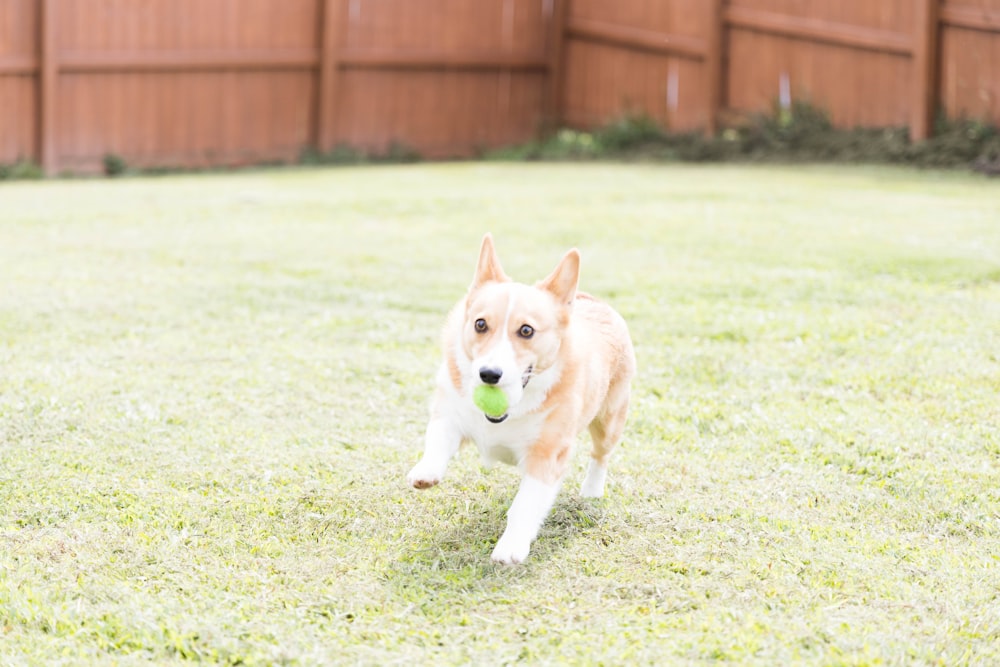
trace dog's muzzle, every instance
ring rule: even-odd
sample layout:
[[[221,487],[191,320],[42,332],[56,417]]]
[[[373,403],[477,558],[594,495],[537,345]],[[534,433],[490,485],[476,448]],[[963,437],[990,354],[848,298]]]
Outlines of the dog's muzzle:
[[[526,387],[532,376],[533,370],[533,365],[529,365],[522,375],[522,389]],[[507,419],[509,415],[506,413],[499,417],[494,417],[484,414],[486,420],[493,424],[497,424],[501,423]]]

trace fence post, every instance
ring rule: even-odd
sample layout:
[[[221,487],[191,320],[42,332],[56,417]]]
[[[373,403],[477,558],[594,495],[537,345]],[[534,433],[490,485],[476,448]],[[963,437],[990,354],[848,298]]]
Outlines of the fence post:
[[[58,149],[55,129],[56,125],[58,74],[56,31],[57,0],[40,0],[39,39],[39,93],[38,154],[42,169],[48,175],[54,175],[58,168]]]
[[[706,42],[705,64],[707,93],[706,108],[707,119],[705,127],[705,134],[710,137],[717,133],[722,96],[725,83],[723,61],[725,45],[725,30],[723,8],[724,0],[708,0],[705,4],[708,15],[707,20],[708,32]]]
[[[915,21],[916,29],[913,46],[913,86],[910,128],[911,139],[917,141],[925,140],[931,136],[937,101],[937,68],[939,25],[939,0],[916,0],[917,15]]]
[[[565,45],[565,37],[569,0],[549,0],[551,9],[547,30],[546,43],[547,79],[544,102],[543,117],[543,131],[547,132],[555,129],[563,120],[563,105]]]
[[[341,0],[322,0],[320,46],[320,57],[317,102],[314,137],[315,146],[318,151],[325,152],[332,150],[336,139],[337,89],[340,66],[340,46],[341,25],[343,18],[343,6]]]

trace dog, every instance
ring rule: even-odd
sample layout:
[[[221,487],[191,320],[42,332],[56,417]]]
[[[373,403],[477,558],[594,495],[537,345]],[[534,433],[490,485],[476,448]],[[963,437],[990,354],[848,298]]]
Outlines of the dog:
[[[581,256],[576,248],[569,250],[548,277],[531,286],[513,281],[502,269],[491,234],[484,235],[473,281],[465,297],[449,312],[443,333],[443,361],[437,374],[422,458],[407,474],[408,483],[419,490],[433,487],[443,479],[448,462],[465,440],[475,441],[485,465],[501,462],[516,465],[524,476],[507,515],[507,524],[491,555],[494,562],[509,565],[523,562],[555,500],[568,467],[577,434],[588,426],[593,440],[592,457],[580,491],[583,497],[603,497],[609,458],[623,434],[636,364],[630,335],[624,319],[608,305],[578,290]],[[475,404],[472,393],[483,383],[501,389],[507,397],[507,411],[501,415],[488,415]]]

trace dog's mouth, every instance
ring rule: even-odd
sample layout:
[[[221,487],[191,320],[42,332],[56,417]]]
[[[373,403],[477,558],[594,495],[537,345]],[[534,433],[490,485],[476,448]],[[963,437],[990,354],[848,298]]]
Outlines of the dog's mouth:
[[[493,416],[484,413],[486,420],[494,424],[498,424],[503,422],[508,418],[509,414],[505,413],[499,416]],[[525,388],[533,375],[533,365],[529,365],[522,375],[522,389]]]

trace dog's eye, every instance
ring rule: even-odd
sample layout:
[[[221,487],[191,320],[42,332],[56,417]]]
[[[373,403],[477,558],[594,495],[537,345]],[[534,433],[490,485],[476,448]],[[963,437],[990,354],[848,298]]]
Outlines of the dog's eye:
[[[534,329],[529,325],[525,324],[520,327],[518,331],[519,336],[526,339],[531,338],[534,333]]]
[[[480,318],[476,320],[475,324],[475,328],[476,332],[480,333],[484,333],[489,329],[485,320]]]

